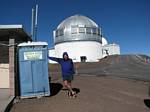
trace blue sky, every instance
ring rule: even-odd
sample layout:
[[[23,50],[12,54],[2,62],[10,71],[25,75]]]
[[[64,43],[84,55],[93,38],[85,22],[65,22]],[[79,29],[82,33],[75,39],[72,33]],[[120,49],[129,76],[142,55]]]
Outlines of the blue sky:
[[[93,20],[102,28],[103,34],[110,43],[114,42],[120,45],[122,54],[132,54],[130,53],[146,54],[150,56],[150,0],[37,0],[39,6],[38,23],[38,31],[37,38],[41,41],[45,41],[49,43],[49,47],[53,47],[53,40],[52,31],[59,25],[61,21],[70,16],[77,14],[85,15]],[[36,0],[4,0],[0,0],[0,24],[22,24],[27,32],[30,33],[31,25],[31,11],[32,7],[36,4]]]

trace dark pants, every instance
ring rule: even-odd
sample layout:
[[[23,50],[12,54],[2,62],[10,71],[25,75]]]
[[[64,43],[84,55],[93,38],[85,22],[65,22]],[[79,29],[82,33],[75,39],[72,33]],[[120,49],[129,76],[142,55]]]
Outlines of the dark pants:
[[[67,75],[63,76],[63,81],[68,80],[66,81],[71,82],[73,79],[73,75]]]

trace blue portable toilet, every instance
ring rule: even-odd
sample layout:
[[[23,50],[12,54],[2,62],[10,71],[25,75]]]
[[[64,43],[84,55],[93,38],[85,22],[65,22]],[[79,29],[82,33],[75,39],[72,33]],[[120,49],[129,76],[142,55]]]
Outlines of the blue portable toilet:
[[[33,97],[44,96],[49,96],[50,94],[49,80],[48,73],[48,44],[45,42],[30,42],[26,43],[22,43],[18,45],[19,49],[19,73],[20,91],[20,97],[23,98]]]

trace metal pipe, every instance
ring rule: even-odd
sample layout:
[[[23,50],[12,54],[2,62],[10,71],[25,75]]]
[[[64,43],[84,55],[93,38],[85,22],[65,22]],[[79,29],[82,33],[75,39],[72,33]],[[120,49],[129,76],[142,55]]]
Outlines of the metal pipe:
[[[38,11],[38,5],[36,5],[35,16],[35,22],[34,33],[35,41],[37,41],[37,23]]]
[[[38,5],[36,5],[36,9],[35,22],[36,27],[37,26],[37,22],[38,10]]]
[[[31,34],[33,40],[34,38],[34,17],[35,13],[34,15],[35,11],[33,7],[32,10],[32,15],[31,28]]]

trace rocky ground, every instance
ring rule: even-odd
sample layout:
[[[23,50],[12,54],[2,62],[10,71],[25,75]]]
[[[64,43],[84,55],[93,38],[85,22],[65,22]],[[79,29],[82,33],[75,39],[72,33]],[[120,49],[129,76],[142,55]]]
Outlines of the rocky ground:
[[[27,99],[23,99],[21,100],[12,107],[11,112],[149,112],[149,108],[145,106],[144,101],[144,100],[149,99],[148,92],[149,85],[150,84],[139,81],[132,80],[113,77],[107,76],[89,76],[86,74],[81,75],[83,76],[79,75],[75,76],[75,79],[73,83],[75,89],[78,93],[76,98],[75,99],[71,99],[67,97],[67,92],[63,90],[62,89],[62,82],[60,78],[60,80],[56,80],[51,84],[52,88],[51,87],[52,96],[48,97],[37,98]]]

